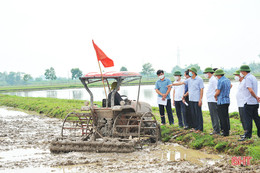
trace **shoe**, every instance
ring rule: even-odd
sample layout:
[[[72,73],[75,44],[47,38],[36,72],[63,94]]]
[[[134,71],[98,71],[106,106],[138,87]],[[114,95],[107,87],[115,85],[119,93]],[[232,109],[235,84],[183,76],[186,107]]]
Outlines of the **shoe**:
[[[185,125],[184,130],[188,130],[190,128],[186,126]]]
[[[240,141],[244,141],[248,139],[250,139],[250,137],[240,137],[242,138],[237,140]]]
[[[245,136],[245,134],[239,136],[242,138],[246,137]]]
[[[210,135],[218,134],[220,134],[215,131],[212,131],[214,132],[210,133]]]
[[[161,125],[167,125],[165,123],[161,123]]]
[[[229,134],[220,133],[220,135],[226,137],[224,136],[229,136]]]

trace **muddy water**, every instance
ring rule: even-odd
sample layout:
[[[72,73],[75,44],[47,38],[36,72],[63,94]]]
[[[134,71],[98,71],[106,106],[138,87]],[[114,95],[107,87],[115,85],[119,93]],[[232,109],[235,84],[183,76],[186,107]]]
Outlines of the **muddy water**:
[[[221,172],[224,170],[228,172],[235,172],[240,170],[231,166],[229,162],[230,158],[205,153],[200,151],[188,149],[176,144],[160,144],[155,147],[145,147],[132,153],[97,153],[93,152],[89,153],[85,152],[75,152],[59,154],[52,154],[49,150],[49,145],[51,140],[60,135],[61,124],[61,120],[41,116],[34,113],[26,113],[1,107],[0,108],[0,172],[60,172],[64,173],[69,172],[175,172]]]

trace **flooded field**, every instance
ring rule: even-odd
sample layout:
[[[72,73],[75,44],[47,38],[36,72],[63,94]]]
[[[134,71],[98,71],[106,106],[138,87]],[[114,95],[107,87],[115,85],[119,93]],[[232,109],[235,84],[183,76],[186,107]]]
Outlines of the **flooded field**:
[[[153,147],[145,147],[141,150],[137,150],[132,153],[106,153],[84,152],[74,152],[58,154],[54,154],[50,153],[49,148],[50,141],[59,136],[62,121],[58,119],[44,117],[33,113],[26,113],[10,109],[4,107],[0,107],[0,166],[0,172],[61,172],[65,173],[70,172],[224,172],[252,172],[253,167],[248,168],[234,167],[230,165],[231,157],[215,155],[196,150],[188,149],[177,144],[169,143],[165,144],[161,143]]]

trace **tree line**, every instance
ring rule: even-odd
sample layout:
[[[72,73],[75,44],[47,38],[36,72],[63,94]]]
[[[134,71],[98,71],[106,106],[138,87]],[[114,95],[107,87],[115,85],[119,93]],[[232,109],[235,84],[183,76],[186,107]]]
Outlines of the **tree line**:
[[[0,86],[11,85],[25,85],[29,83],[40,82],[44,80],[44,78],[47,80],[52,81],[56,80],[63,81],[68,80],[68,78],[61,78],[56,76],[55,68],[51,67],[50,68],[45,70],[44,77],[38,77],[34,79],[30,74],[28,74],[21,72],[0,72]],[[166,72],[165,73],[166,76],[172,76],[175,71],[181,71],[182,74],[188,69],[191,67],[195,67],[198,71],[198,75],[202,74],[204,69],[200,69],[202,68],[197,64],[191,64],[182,68],[177,65],[173,67],[170,73]],[[142,65],[142,71],[139,73],[145,77],[156,77],[155,69],[153,68],[151,63],[146,63]],[[78,68],[73,68],[70,70],[71,74],[71,80],[77,79],[83,75],[82,71]],[[251,72],[256,74],[260,74],[260,63],[256,63],[254,62],[247,65],[251,66],[250,67],[252,71]],[[239,67],[235,67],[228,69],[226,69],[222,67],[219,67],[225,71],[227,75],[232,75],[235,71],[239,69]],[[128,71],[127,67],[122,66],[119,71]]]

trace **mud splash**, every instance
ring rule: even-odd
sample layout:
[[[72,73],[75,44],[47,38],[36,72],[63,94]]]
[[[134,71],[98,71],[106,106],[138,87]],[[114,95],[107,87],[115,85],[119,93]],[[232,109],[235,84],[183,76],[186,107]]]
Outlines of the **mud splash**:
[[[0,107],[0,166],[0,172],[81,172],[224,172],[251,172],[256,170],[260,167],[243,168],[239,167],[232,167],[230,164],[231,157],[226,157],[209,154],[200,151],[188,149],[177,144],[161,144],[155,147],[150,147],[146,146],[141,150],[137,150],[131,153],[106,153],[84,152],[76,152],[57,154],[52,154],[49,149],[50,141],[59,136],[62,121],[58,119],[50,118],[38,115],[34,113],[26,113],[15,110],[11,110],[3,107]]]

